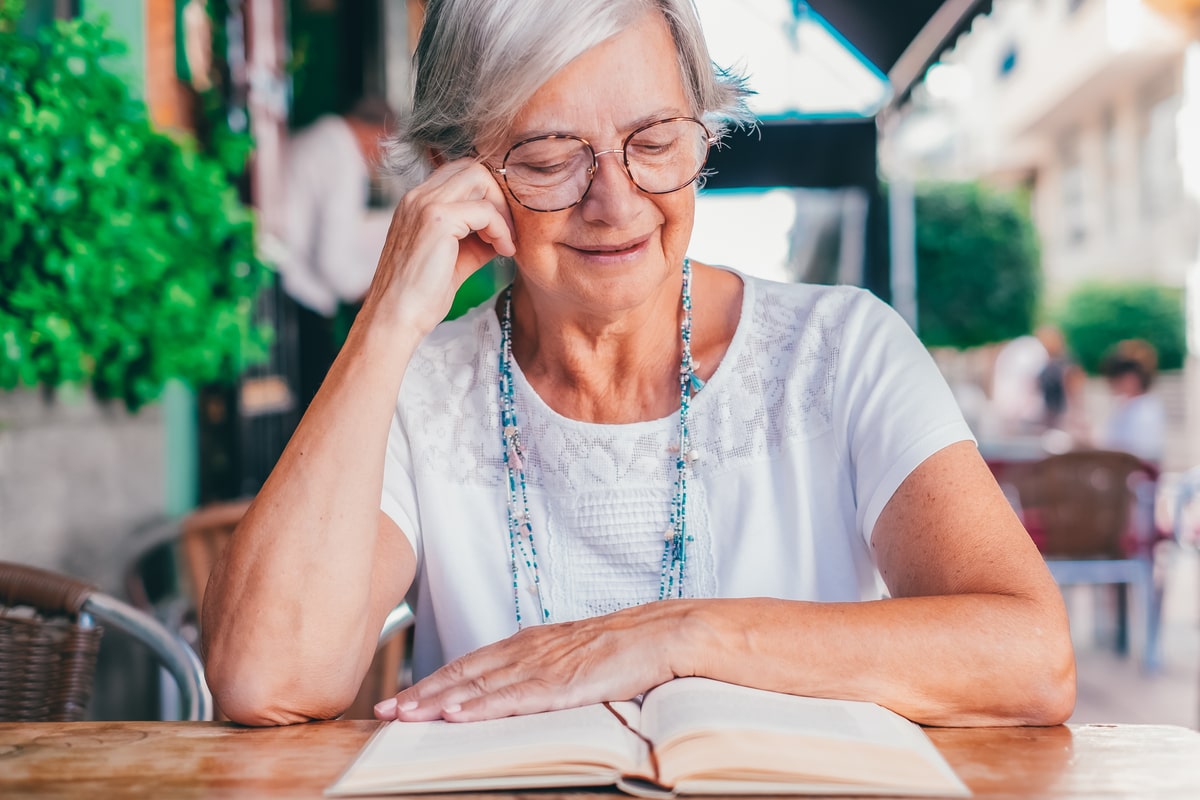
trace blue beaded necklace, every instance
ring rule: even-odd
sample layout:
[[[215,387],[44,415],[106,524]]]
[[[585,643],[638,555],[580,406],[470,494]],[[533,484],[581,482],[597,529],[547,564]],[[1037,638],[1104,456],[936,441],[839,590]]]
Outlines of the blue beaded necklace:
[[[541,622],[549,622],[552,618],[544,593],[538,567],[537,551],[530,516],[525,470],[525,456],[516,415],[512,366],[512,286],[504,292],[499,361],[499,380],[503,461],[507,475],[507,519],[514,606],[518,628],[526,625],[521,611],[520,566],[522,562],[532,578],[532,591],[536,595],[541,613]],[[687,500],[687,478],[691,463],[698,459],[698,454],[690,448],[688,421],[691,396],[703,386],[703,381],[694,373],[698,365],[691,357],[692,314],[690,261],[685,258],[682,271],[681,359],[679,373],[680,402],[678,450],[674,451],[676,476],[661,565],[659,599],[683,596],[688,542],[693,541],[686,528]]]

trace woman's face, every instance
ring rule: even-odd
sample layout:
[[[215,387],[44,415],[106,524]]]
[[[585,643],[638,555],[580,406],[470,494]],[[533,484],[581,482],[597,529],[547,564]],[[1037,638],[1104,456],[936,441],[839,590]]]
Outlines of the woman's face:
[[[625,170],[620,153],[602,154],[590,188],[580,204],[558,212],[530,211],[507,194],[515,228],[516,260],[522,280],[539,293],[597,311],[616,311],[646,301],[657,287],[679,290],[669,279],[678,274],[692,232],[695,192],[692,185],[668,194],[652,195],[638,190]],[[548,133],[570,134],[586,139],[597,152],[621,147],[628,134],[651,121],[693,114],[682,83],[673,39],[664,19],[657,13],[647,13],[637,24],[580,56],[542,86],[523,108],[506,140],[492,150],[488,162],[498,166],[508,148],[518,141]]]

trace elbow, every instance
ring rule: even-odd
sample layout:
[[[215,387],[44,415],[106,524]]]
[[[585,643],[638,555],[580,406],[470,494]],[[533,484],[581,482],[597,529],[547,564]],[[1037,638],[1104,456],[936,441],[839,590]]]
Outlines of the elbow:
[[[278,726],[337,717],[354,701],[354,694],[344,697],[345,692],[329,689],[341,686],[338,681],[314,679],[319,670],[294,669],[276,659],[271,659],[226,641],[206,640],[205,675],[217,712],[234,722],[253,727]]]
[[[1042,726],[1058,725],[1066,722],[1073,712],[1076,701],[1076,667],[1073,649],[1069,639],[1048,657],[1046,666],[1028,689],[1030,698],[1024,719],[1018,720],[1019,724]]]
[[[990,724],[1030,726],[1053,726],[1066,722],[1073,713],[1076,701],[1076,666],[1074,652],[1068,631],[1029,644],[1026,658],[1013,662],[1002,682],[1007,685],[1007,699],[999,705],[1003,709]]]
[[[1076,662],[1069,624],[1060,596],[1056,588],[1052,595],[1055,602],[1053,616],[1043,617],[1043,624],[1031,626],[1037,633],[1030,643],[1031,652],[1029,677],[1027,687],[1029,700],[1026,717],[1020,724],[1046,726],[1062,724],[1072,715],[1076,701]]]
[[[1054,726],[1066,722],[1073,713],[1076,701],[1076,663],[1068,628],[1064,624],[1061,629],[1024,638],[1009,639],[1002,652],[995,653],[986,679],[964,687],[967,691],[964,704],[957,711],[944,716],[938,715],[928,720],[929,724],[953,726]]]
[[[341,698],[305,698],[299,693],[273,679],[262,677],[262,670],[240,670],[236,675],[214,670],[207,678],[217,709],[230,720],[243,725],[257,727],[280,726],[338,717],[354,698],[341,702]]]

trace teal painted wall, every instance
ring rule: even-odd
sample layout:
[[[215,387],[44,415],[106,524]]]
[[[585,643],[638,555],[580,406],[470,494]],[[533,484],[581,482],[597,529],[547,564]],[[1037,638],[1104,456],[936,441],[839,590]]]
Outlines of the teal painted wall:
[[[125,80],[134,96],[143,98],[146,70],[145,13],[143,0],[84,0],[81,5],[82,15],[90,19],[108,18],[108,29],[113,36],[125,43],[128,49],[127,53],[115,59],[110,68]]]
[[[185,513],[196,507],[198,500],[198,424],[195,392],[181,382],[173,381],[166,386],[162,399],[165,441],[165,511],[174,516]],[[144,97],[146,72],[146,17],[144,0],[83,0],[82,14],[89,19],[107,18],[110,33],[125,43],[129,50],[112,64],[112,69],[124,79],[135,97]]]

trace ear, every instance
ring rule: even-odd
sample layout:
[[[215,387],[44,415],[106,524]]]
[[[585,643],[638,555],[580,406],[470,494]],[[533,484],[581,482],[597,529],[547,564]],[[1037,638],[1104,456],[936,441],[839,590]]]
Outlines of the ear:
[[[440,167],[446,163],[445,157],[441,151],[435,148],[429,148],[429,157],[435,168]]]

